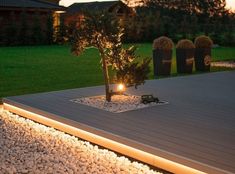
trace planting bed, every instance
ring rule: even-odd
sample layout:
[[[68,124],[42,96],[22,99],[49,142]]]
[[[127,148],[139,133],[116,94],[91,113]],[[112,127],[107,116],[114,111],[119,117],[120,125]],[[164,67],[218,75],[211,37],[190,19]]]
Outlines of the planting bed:
[[[167,104],[167,102],[161,102],[159,103],[153,102],[146,104],[141,103],[141,96],[131,95],[114,95],[111,102],[106,102],[105,96],[103,94],[102,96],[98,96],[81,98],[71,100],[71,101],[82,104],[97,108],[115,113],[119,113],[134,110],[149,107],[158,105]]]

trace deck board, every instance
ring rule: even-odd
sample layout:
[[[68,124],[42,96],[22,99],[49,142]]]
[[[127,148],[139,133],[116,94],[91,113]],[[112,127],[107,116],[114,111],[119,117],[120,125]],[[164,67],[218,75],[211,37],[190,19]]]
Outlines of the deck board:
[[[104,90],[102,86],[68,90],[12,97],[3,98],[4,103],[8,103],[38,113],[44,114],[49,113],[73,121],[73,124],[80,123],[88,126],[94,128],[93,132],[120,142],[151,153],[157,155],[168,158],[184,164],[190,167],[196,167],[192,163],[203,163],[209,171],[213,171],[213,167],[223,170],[226,173],[235,173],[235,95],[234,91],[235,87],[235,71],[229,72],[212,73],[190,76],[147,81],[147,83],[136,90],[130,88],[127,93],[139,95],[148,93],[153,94],[164,100],[169,101],[168,105],[157,106],[143,109],[116,114],[72,102],[69,100],[87,96],[100,95],[104,95]],[[169,155],[165,156],[155,149],[166,151],[177,156],[177,158]],[[97,132],[96,129],[104,131],[106,133]],[[186,159],[190,159],[188,163]],[[118,138],[123,137],[124,139]]]

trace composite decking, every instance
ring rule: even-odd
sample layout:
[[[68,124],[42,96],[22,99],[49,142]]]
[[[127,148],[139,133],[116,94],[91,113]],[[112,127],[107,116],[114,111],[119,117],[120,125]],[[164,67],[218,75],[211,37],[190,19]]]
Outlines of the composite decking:
[[[158,106],[115,114],[69,101],[76,98],[105,94],[102,86],[76,89],[11,97],[3,98],[4,104],[12,105],[44,116],[81,129],[132,147],[189,167],[208,173],[235,173],[235,71],[227,72],[212,73],[181,77],[147,81],[145,85],[140,87],[138,90],[130,89],[126,92],[133,94],[153,94],[161,99],[170,102],[166,105]]]

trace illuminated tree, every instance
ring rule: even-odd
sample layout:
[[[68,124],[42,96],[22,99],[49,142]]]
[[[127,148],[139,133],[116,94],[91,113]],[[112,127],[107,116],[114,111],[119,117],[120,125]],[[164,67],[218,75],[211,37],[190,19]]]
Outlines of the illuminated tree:
[[[144,83],[145,78],[146,79],[149,72],[149,67],[150,59],[144,59],[142,63],[137,63],[135,53],[135,48],[131,47],[125,50],[122,46],[121,38],[123,34],[123,28],[119,25],[119,21],[115,17],[108,13],[89,13],[87,12],[80,24],[80,25],[74,32],[72,43],[72,52],[77,55],[81,54],[85,48],[90,47],[94,47],[98,49],[101,58],[101,62],[102,66],[105,85],[106,99],[107,101],[111,101],[111,98],[113,94],[110,89],[109,83],[110,85],[109,67],[112,67],[112,69],[116,74],[115,81],[120,83],[124,83],[126,87],[133,86],[137,86]]]
[[[143,5],[144,1],[142,0],[122,0],[122,2],[124,2],[126,4],[131,7],[135,7],[138,6]]]

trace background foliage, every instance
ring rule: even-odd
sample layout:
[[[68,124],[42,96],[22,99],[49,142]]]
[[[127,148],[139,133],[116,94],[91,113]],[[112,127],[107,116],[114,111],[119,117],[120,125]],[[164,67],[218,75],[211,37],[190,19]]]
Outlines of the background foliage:
[[[194,40],[196,36],[204,34],[211,37],[215,44],[226,46],[235,46],[235,14],[230,12],[225,8],[226,4],[225,0],[177,0],[136,0],[136,2],[142,2],[143,6],[136,8],[136,16],[125,18],[123,22],[124,32],[123,41],[127,43],[146,42],[151,42],[158,37],[164,35],[169,37],[176,43],[181,39],[187,39]],[[20,15],[18,23],[14,23],[10,22],[0,27],[0,46],[31,45],[53,44],[54,43],[63,44],[71,38],[75,26],[75,22],[69,25],[65,25],[63,16],[61,19],[61,25],[53,29],[53,18],[49,14],[45,23],[39,20],[39,14],[35,13],[33,17],[23,11]],[[15,19],[16,14],[12,13],[9,21]],[[34,19],[33,22],[28,22],[29,17]]]
[[[230,12],[225,8],[226,4],[225,0],[189,0],[185,1],[181,0],[142,0],[142,3],[146,5],[137,8],[137,15],[132,18],[126,19],[125,24],[125,38],[124,38],[126,42],[152,42],[156,38],[163,35],[167,36],[171,38],[176,42],[181,39],[189,39],[194,40],[196,36],[203,34],[210,36],[216,44],[231,46],[235,46],[235,18],[234,13]]]

